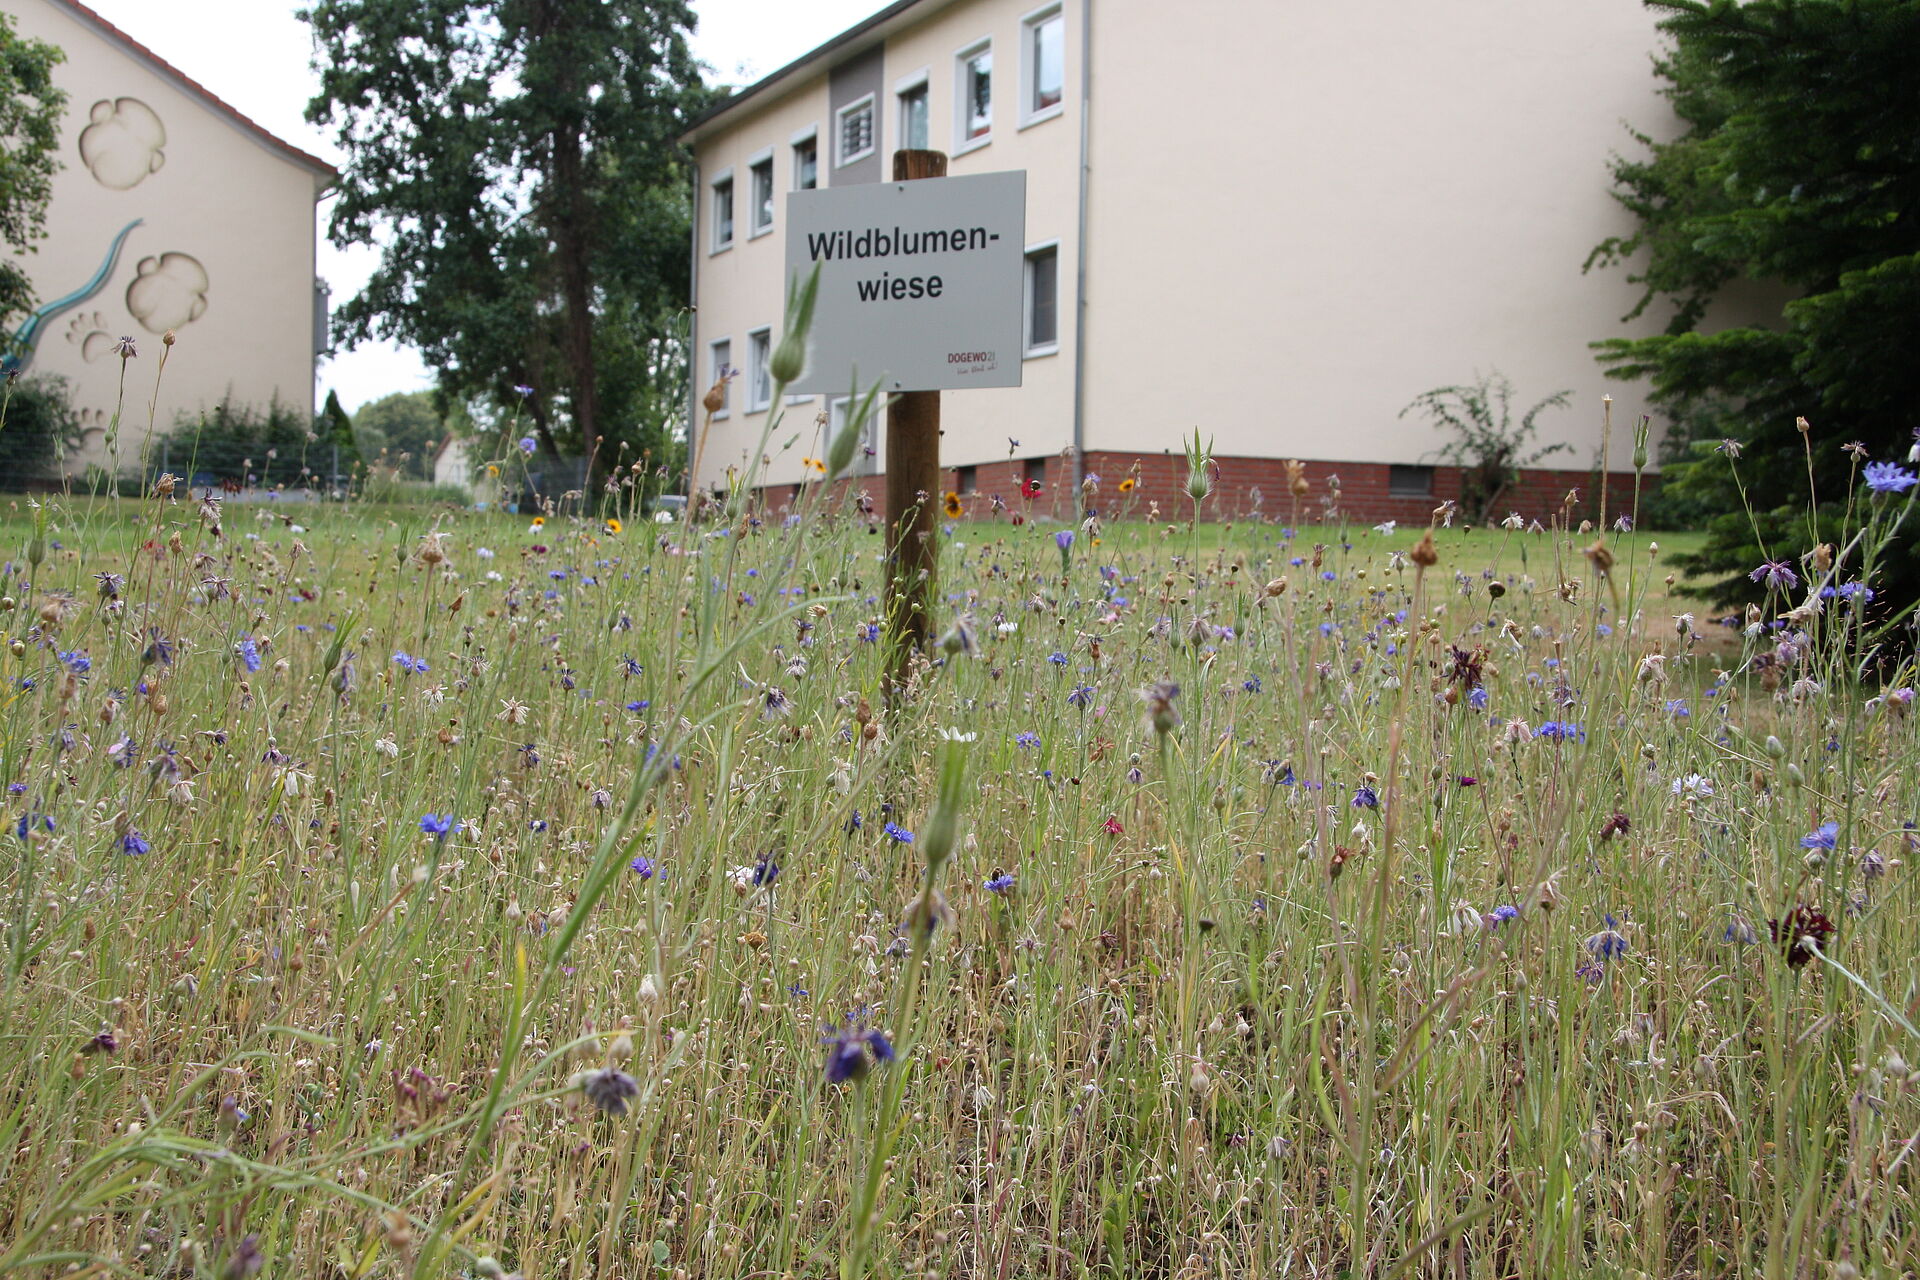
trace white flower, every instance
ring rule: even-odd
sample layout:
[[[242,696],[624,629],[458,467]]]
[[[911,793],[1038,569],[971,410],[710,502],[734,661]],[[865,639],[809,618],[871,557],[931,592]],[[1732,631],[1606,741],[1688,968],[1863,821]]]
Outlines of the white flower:
[[[376,752],[390,759],[396,759],[399,753],[399,748],[396,740],[390,735],[385,735],[376,740],[373,745]]]
[[[1698,798],[1711,797],[1714,793],[1714,788],[1710,780],[1696,772],[1674,780],[1671,786],[1671,793],[1676,796],[1684,796]]]
[[[1397,526],[1397,522],[1393,520],[1387,520],[1373,526],[1375,531],[1385,536],[1391,536],[1396,530]]]
[[[977,740],[978,734],[971,731],[965,732],[951,728],[942,728],[939,732],[940,737],[944,740],[962,743],[970,743]]]
[[[1525,527],[1525,522],[1519,512],[1512,512],[1502,523],[1502,528],[1512,531],[1516,531]]]
[[[494,558],[495,554],[493,550],[484,546],[476,548],[475,555],[482,560],[490,560]]]

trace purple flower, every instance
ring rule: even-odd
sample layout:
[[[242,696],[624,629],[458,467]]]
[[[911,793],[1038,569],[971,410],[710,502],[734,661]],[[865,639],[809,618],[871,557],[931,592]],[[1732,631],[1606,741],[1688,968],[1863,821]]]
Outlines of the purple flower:
[[[834,1084],[857,1081],[865,1077],[872,1065],[894,1061],[895,1053],[886,1035],[876,1028],[866,1027],[864,1009],[850,1014],[842,1026],[823,1026],[822,1040],[828,1049],[825,1073],[828,1082]]]
[[[1810,850],[1833,850],[1837,847],[1838,822],[1830,821],[1822,824],[1814,831],[1803,837],[1799,843],[1802,848]]]
[[[1057,532],[1054,537],[1057,546],[1061,552],[1068,552],[1074,543],[1074,531],[1064,529]]]
[[[1798,586],[1798,579],[1788,561],[1782,560],[1765,562],[1750,572],[1749,576],[1751,581],[1764,584],[1768,590],[1792,590]]]
[[[1558,742],[1573,740],[1581,742],[1586,741],[1586,732],[1575,722],[1547,721],[1536,728],[1533,735],[1536,739],[1543,738]]]
[[[526,436],[521,438],[518,442],[518,446],[523,455],[531,455],[535,452],[537,445],[536,440],[531,436]]]
[[[532,386],[524,384],[516,384],[511,388],[519,398],[524,399],[533,394],[534,390]]]
[[[1520,913],[1517,907],[1511,904],[1497,905],[1485,919],[1487,927],[1494,928],[1518,918]]]
[[[430,812],[423,815],[418,825],[422,832],[443,840],[455,827],[454,817],[451,813],[440,814]]]
[[[884,828],[884,834],[889,838],[900,844],[911,844],[914,840],[914,833],[892,822],[887,822]]]
[[[1015,884],[1016,878],[1012,873],[998,872],[984,882],[983,887],[989,892],[1000,895],[1010,893]]]
[[[133,856],[139,856],[144,855],[151,851],[151,843],[138,829],[131,829],[120,839],[120,850],[124,855]]]
[[[256,640],[251,636],[243,636],[235,647],[235,652],[242,664],[249,673],[258,672],[262,665],[262,660]]]
[[[1351,803],[1351,807],[1377,809],[1379,805],[1379,798],[1374,788],[1368,785],[1362,785],[1356,791]]]
[[[1876,493],[1891,494],[1903,493],[1920,481],[1920,476],[1892,462],[1870,463],[1864,470],[1864,478],[1870,490]]]
[[[1585,944],[1590,953],[1602,960],[1609,960],[1624,955],[1628,949],[1628,940],[1618,931],[1617,922],[1614,917],[1609,914],[1604,917],[1605,928],[1587,939]]]
[[[619,1117],[627,1112],[630,1100],[640,1093],[639,1085],[630,1075],[613,1068],[587,1072],[581,1079],[581,1091],[593,1105],[606,1114]]]
[[[1022,732],[1015,736],[1014,741],[1016,746],[1027,749],[1039,748],[1041,741],[1039,736],[1031,732]]]
[[[644,854],[633,859],[629,865],[631,871],[643,881],[650,879],[655,875],[655,866]]]

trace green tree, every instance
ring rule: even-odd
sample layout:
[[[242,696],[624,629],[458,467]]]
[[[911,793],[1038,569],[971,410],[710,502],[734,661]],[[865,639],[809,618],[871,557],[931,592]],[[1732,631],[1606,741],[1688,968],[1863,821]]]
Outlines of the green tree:
[[[307,113],[315,124],[334,124],[348,159],[329,233],[336,244],[379,243],[382,261],[363,292],[339,309],[337,334],[348,346],[378,336],[420,347],[449,400],[478,400],[524,416],[548,455],[596,449],[610,461],[618,443],[659,453],[676,409],[684,352],[674,340],[675,320],[688,290],[689,162],[677,139],[708,97],[685,39],[695,20],[685,0],[316,0],[300,15],[313,26],[323,85]]]
[[[53,84],[52,69],[65,59],[62,51],[48,43],[19,36],[12,18],[0,11],[0,241],[19,255],[34,251],[34,241],[45,237],[44,222],[57,160],[60,121],[67,95]],[[9,324],[13,316],[32,308],[32,287],[20,262],[0,257],[0,328]]]
[[[67,381],[57,375],[40,374],[23,378],[8,378],[0,387],[0,487],[13,488],[59,475],[61,460],[83,443],[77,415],[70,404]]]
[[[1870,459],[1903,460],[1920,419],[1920,361],[1913,356],[1912,335],[1920,309],[1920,1],[1897,0],[1647,0],[1674,45],[1654,66],[1684,130],[1669,142],[1636,133],[1647,155],[1612,161],[1617,197],[1639,219],[1636,231],[1598,245],[1587,265],[1628,264],[1644,292],[1633,318],[1658,301],[1674,308],[1663,334],[1594,344],[1613,376],[1649,379],[1652,399],[1672,420],[1664,485],[1709,530],[1708,542],[1689,568],[1720,575],[1715,590],[1728,604],[1760,595],[1746,572],[1762,561],[1802,552],[1838,531],[1829,519],[1810,516],[1809,479],[1826,512],[1839,506],[1860,461],[1842,447],[1860,441]],[[1776,282],[1796,295],[1770,323],[1703,332],[1708,306],[1736,281]],[[1909,538],[1895,548],[1877,588],[1902,605],[1920,599],[1920,544]],[[1716,443],[1735,440],[1746,456],[1735,467]],[[1804,437],[1795,422],[1803,414],[1812,425]]]
[[[330,390],[321,411],[317,416],[314,432],[320,444],[324,447],[328,464],[333,465],[336,458],[339,476],[348,476],[366,461],[358,447],[354,421],[341,404],[336,391]]]
[[[398,466],[406,475],[416,478],[431,478],[433,455],[447,431],[446,419],[437,407],[435,393],[427,391],[393,393],[363,405],[354,417],[353,425],[376,450],[384,448],[389,463]]]

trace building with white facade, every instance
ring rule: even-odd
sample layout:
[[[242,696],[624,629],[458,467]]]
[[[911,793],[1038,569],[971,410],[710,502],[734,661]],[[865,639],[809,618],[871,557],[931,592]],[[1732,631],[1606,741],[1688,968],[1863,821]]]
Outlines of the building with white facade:
[[[1030,477],[1060,493],[1089,470],[1107,483],[1137,475],[1136,501],[1183,513],[1181,440],[1198,428],[1221,460],[1219,509],[1285,511],[1283,458],[1305,459],[1316,493],[1337,473],[1348,510],[1374,518],[1420,519],[1459,488],[1458,472],[1436,465],[1443,437],[1404,407],[1421,392],[1497,370],[1513,380],[1519,409],[1564,388],[1572,406],[1542,415],[1542,443],[1567,442],[1552,471],[1531,472],[1517,501],[1539,513],[1594,480],[1604,394],[1616,398],[1611,470],[1626,469],[1639,389],[1604,378],[1588,343],[1658,329],[1659,316],[1623,325],[1639,294],[1620,271],[1582,272],[1593,246],[1634,226],[1610,194],[1609,153],[1634,146],[1622,123],[1656,130],[1671,121],[1650,66],[1661,37],[1639,3],[1460,0],[1446,4],[1216,0],[1171,7],[1112,0],[902,0],[709,110],[686,136],[697,160],[695,400],[724,365],[740,371],[701,446],[700,483],[719,483],[759,442],[770,406],[766,361],[783,313],[786,199],[795,189],[887,180],[896,148],[945,150],[952,174],[1027,171],[1024,386],[943,394],[942,462],[956,491],[1009,494]],[[765,475],[775,488],[805,480],[804,458],[825,456],[814,420],[834,407],[824,397],[791,403]],[[884,432],[876,432],[869,471],[884,471]]]
[[[4,0],[20,34],[58,46],[66,55],[53,77],[69,98],[44,239],[23,261],[36,289],[38,308],[8,325],[8,359],[29,374],[49,371],[65,378],[85,432],[82,450],[67,462],[69,472],[106,461],[107,426],[122,396],[119,339],[133,337],[139,356],[128,364],[120,443],[122,468],[133,466],[151,409],[156,430],[227,398],[265,410],[272,400],[312,415],[315,355],[326,346],[325,296],[316,279],[315,201],[339,176],[329,164],[269,134],[77,0]],[[155,397],[155,377],[164,333],[177,335]]]

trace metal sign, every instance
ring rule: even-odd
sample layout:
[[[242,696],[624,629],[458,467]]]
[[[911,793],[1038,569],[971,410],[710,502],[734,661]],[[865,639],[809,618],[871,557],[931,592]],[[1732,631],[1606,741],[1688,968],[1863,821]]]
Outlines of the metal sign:
[[[864,184],[790,193],[788,204],[787,277],[804,280],[818,263],[820,282],[805,371],[791,389],[803,393],[845,393],[856,375],[867,386],[877,377],[888,392],[1020,386],[1022,381],[1023,331],[1025,171],[945,178]]]

